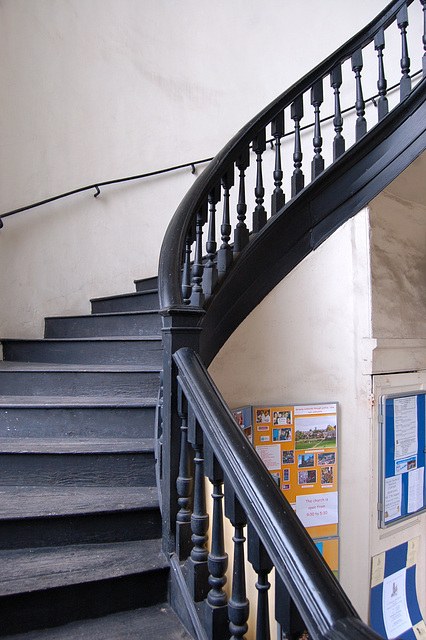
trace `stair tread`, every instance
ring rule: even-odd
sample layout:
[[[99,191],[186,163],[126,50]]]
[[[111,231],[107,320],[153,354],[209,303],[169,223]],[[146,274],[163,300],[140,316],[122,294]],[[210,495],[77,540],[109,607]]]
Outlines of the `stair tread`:
[[[37,591],[53,588],[79,584],[137,574],[144,572],[164,569],[169,566],[161,547],[162,543],[161,539],[127,542],[71,545],[64,547],[58,547],[0,550],[0,596]]]
[[[158,507],[158,493],[156,487],[122,487],[24,486],[0,487],[0,520],[39,518],[43,518],[47,516],[63,516],[136,510]]]
[[[134,291],[122,294],[104,296],[100,297],[90,298],[90,302],[106,301],[126,298],[131,297],[133,298],[142,297],[148,294],[153,294],[158,293],[158,288],[151,288],[153,289],[148,289],[141,291]]]
[[[0,396],[0,407],[4,408],[93,408],[108,407],[112,408],[145,407],[156,407],[156,398],[152,397],[128,396],[70,396]]]
[[[65,319],[90,318],[103,317],[108,316],[117,317],[132,316],[155,315],[159,315],[159,309],[153,309],[151,310],[127,311],[106,312],[102,313],[84,314],[71,315],[61,316],[49,316],[45,318],[46,320]]]
[[[171,640],[191,640],[192,636],[185,629],[177,616],[167,603],[162,603],[157,605],[140,609],[113,614],[97,619],[77,621],[63,626],[50,629],[46,629],[19,634],[19,638],[23,640],[151,640],[155,637]],[[4,636],[4,640],[18,640],[18,635]]]
[[[150,452],[154,450],[154,438],[82,438],[73,436],[73,437],[42,438],[32,437],[0,437],[0,453],[34,453],[57,454],[112,453],[129,453]]]
[[[53,372],[100,372],[104,373],[113,372],[158,372],[162,369],[158,365],[140,364],[83,364],[39,362],[1,361],[0,361],[0,372]]]
[[[153,335],[133,336],[104,336],[60,338],[4,338],[0,339],[0,343],[7,343],[14,342],[25,343],[29,342],[52,343],[75,343],[82,342],[86,343],[97,342],[121,342],[125,341],[138,342],[161,342],[162,338],[158,335],[152,334]]]

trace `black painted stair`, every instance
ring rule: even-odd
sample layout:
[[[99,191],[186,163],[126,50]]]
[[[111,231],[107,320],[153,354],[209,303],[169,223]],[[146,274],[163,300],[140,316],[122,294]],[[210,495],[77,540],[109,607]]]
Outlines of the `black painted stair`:
[[[154,632],[158,637],[186,639],[190,637],[167,603],[169,564],[161,549],[161,519],[155,482],[154,449],[155,408],[162,363],[162,353],[156,279],[136,282],[136,293],[91,300],[92,314],[85,316],[46,318],[44,340],[2,340],[3,359],[0,363],[0,638],[103,638],[151,638]]]

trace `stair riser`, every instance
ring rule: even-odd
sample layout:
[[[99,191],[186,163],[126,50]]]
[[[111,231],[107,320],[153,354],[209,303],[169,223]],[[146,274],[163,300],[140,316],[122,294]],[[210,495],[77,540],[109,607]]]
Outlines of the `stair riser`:
[[[52,408],[47,409],[41,408],[9,408],[0,410],[0,437],[68,437],[72,436],[85,438],[90,437],[124,437],[133,438],[154,437],[154,425],[155,407],[131,408],[127,409],[95,408],[87,409],[66,408],[68,409]]]
[[[54,318],[46,318],[45,323],[45,338],[67,338],[90,337],[121,336],[137,336],[160,335],[161,325],[161,320],[159,315],[155,313],[148,313],[143,315],[115,316],[111,315],[99,316],[90,316]]]
[[[1,635],[23,632],[38,628],[52,627],[78,620],[96,617],[152,605],[167,600],[167,586],[168,570],[164,569],[155,571],[65,587],[50,589],[0,598]]]
[[[76,516],[32,518],[17,520],[5,520],[0,522],[0,549],[16,549],[57,546],[111,542],[122,542],[152,539],[161,537],[161,516],[158,508],[151,508],[125,512],[74,515]]]
[[[157,396],[159,384],[159,372],[108,372],[100,371],[92,372],[81,370],[83,371],[37,371],[33,372],[21,371],[0,371],[0,395],[9,396],[89,396],[94,395],[100,397],[148,397],[153,398]]]
[[[124,339],[119,341],[92,342],[88,341],[74,342],[27,341],[3,341],[3,359],[8,361],[74,364],[142,364],[162,366],[162,346],[160,341],[128,341]]]
[[[7,486],[88,486],[155,486],[154,454],[147,453],[83,454],[56,454],[4,453],[0,455],[0,484]]]
[[[140,295],[123,296],[100,299],[91,300],[91,307],[92,313],[105,313],[131,311],[137,311],[158,310],[159,306],[158,292],[147,293],[141,292]]]
[[[139,280],[135,280],[134,282],[136,290],[137,291],[144,291],[152,289],[157,289],[158,287],[158,278],[159,277],[155,276],[153,277]]]

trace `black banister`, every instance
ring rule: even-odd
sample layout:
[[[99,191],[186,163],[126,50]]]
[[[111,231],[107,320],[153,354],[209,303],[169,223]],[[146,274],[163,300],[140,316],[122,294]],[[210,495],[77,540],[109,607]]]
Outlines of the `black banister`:
[[[283,590],[276,597],[275,618],[290,638],[307,630],[314,640],[371,640],[379,638],[360,618],[273,478],[239,428],[206,369],[233,331],[281,280],[330,235],[369,202],[426,149],[426,68],[419,82],[412,84],[415,74],[410,76],[408,8],[415,0],[394,0],[380,15],[351,40],[277,98],[240,130],[206,167],[181,202],[165,234],[159,260],[159,290],[164,342],[163,472],[162,477],[163,521],[163,549],[172,556],[177,554],[197,608],[204,611],[208,640],[244,639],[250,609],[254,610],[246,595],[244,551],[258,576],[257,638],[268,640],[268,574],[273,564]],[[406,88],[398,104],[390,109],[386,97],[402,83],[388,88],[385,48],[387,27],[401,30],[403,60],[396,70]],[[228,603],[223,589],[228,556],[222,537],[222,501],[225,515],[234,527],[232,583]],[[364,98],[362,73],[373,60],[378,92],[373,98]],[[213,484],[213,507],[208,515],[203,502],[205,477]],[[343,63],[352,68],[350,92],[342,93]],[[333,114],[324,118],[321,113],[326,91],[332,91]],[[376,104],[376,124],[369,127],[365,115],[367,102]],[[357,113],[348,125],[353,125],[355,142],[347,149],[347,141],[352,139],[345,116],[350,111]],[[354,97],[351,108],[341,107],[341,95]],[[274,155],[271,163],[262,162],[269,142]],[[207,515],[212,518],[210,553],[208,542]],[[326,168],[325,144],[334,158]],[[313,126],[312,142],[300,133]],[[188,528],[192,529],[193,550],[188,549]],[[292,119],[295,130],[285,131],[284,123]],[[193,482],[191,519],[189,486]],[[282,140],[292,135],[291,143],[282,147]],[[332,120],[332,127],[320,127],[325,120]],[[369,57],[366,44],[375,48]],[[232,220],[238,218],[232,234]],[[290,186],[291,198],[284,192]]]
[[[344,592],[290,505],[273,480],[270,474],[238,426],[198,355],[192,349],[183,348],[174,353],[174,360],[178,368],[178,378],[180,386],[215,456],[246,514],[255,529],[267,551],[270,558],[302,615],[309,632],[313,638],[337,637],[339,624],[356,628],[361,632],[364,639],[376,639],[380,637],[361,621]]]
[[[411,5],[414,0],[393,0],[380,14],[355,36],[272,102],[235,135],[215,157],[187,193],[177,210],[165,234],[159,264],[160,303],[162,308],[183,304],[179,273],[181,260],[183,253],[187,228],[214,185],[226,171],[230,163],[235,161],[260,131],[268,125],[278,114],[306,92],[320,79],[329,75],[337,65],[349,59],[374,39],[375,35],[382,29],[386,29],[396,18],[397,14],[405,7]]]

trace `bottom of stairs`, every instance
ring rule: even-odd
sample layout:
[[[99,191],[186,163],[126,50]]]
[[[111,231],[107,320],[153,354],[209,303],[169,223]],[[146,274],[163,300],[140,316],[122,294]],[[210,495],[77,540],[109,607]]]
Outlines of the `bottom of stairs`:
[[[190,636],[168,603],[161,603],[150,607],[109,615],[99,619],[78,621],[60,627],[29,632],[23,634],[3,636],[3,640],[133,640],[151,640],[155,638],[174,640],[192,640],[192,636]]]

